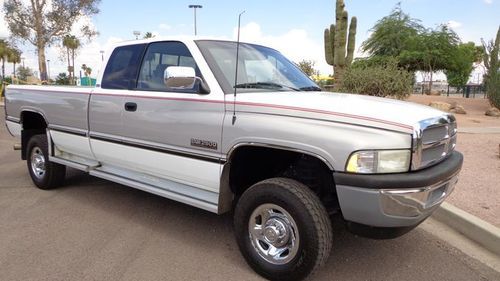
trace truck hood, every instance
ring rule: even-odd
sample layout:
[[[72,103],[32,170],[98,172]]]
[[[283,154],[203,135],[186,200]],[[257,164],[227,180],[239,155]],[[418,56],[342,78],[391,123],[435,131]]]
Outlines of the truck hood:
[[[408,133],[412,133],[415,125],[422,120],[444,115],[446,113],[427,106],[387,98],[383,98],[360,95],[325,92],[260,92],[258,93],[241,93],[237,95],[236,106],[236,111],[243,112],[248,112],[274,114],[318,119],[364,126],[374,127],[403,132]]]

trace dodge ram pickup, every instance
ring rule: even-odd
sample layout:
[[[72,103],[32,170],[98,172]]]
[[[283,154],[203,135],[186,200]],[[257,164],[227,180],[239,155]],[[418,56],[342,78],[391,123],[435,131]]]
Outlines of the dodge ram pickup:
[[[248,264],[259,274],[270,279],[303,279],[325,263],[332,247],[332,216],[339,216],[350,231],[374,238],[394,238],[415,227],[430,215],[453,190],[463,161],[462,155],[455,150],[457,134],[456,119],[451,115],[428,107],[396,100],[349,94],[324,92],[294,64],[277,51],[260,45],[198,38],[157,38],[120,43],[111,50],[105,60],[95,88],[75,87],[9,85],[6,91],[6,124],[11,134],[20,138],[22,155],[34,184],[40,189],[51,189],[63,184],[66,167],[76,168],[92,175],[220,214],[230,211],[234,212],[234,230],[237,244]]]

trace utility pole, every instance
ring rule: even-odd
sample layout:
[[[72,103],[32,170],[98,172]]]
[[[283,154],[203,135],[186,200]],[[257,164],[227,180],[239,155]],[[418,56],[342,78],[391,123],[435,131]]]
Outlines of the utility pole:
[[[104,50],[102,50],[100,51],[101,55],[101,60],[103,61]]]
[[[198,8],[202,8],[202,5],[190,5],[187,7],[192,8],[193,8],[194,12],[194,34],[196,37],[197,33],[197,22],[196,11]]]

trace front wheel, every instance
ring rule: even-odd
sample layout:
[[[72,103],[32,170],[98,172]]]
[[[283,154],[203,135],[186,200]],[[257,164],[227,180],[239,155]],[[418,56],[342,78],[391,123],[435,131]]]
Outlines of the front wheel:
[[[30,138],[27,144],[26,156],[28,169],[33,182],[39,189],[52,189],[62,185],[64,180],[66,167],[56,163],[50,162],[48,156],[48,147],[47,136],[43,134],[35,135]]]
[[[306,186],[294,180],[285,178],[273,178],[257,183],[243,193],[236,207],[234,221],[236,239],[241,252],[250,266],[258,273],[264,277],[273,280],[299,280],[305,278],[319,267],[325,263],[330,253],[332,242],[332,233],[331,222],[325,209],[316,195]]]

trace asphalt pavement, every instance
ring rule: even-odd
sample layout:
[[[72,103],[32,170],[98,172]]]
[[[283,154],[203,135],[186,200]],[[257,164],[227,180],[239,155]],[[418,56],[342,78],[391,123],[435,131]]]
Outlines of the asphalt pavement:
[[[25,162],[20,160],[20,152],[11,150],[16,140],[10,136],[0,120],[0,275],[0,280],[261,280],[246,264],[238,250],[233,235],[231,214],[220,216],[131,188],[89,176],[79,171],[68,169],[66,186],[55,190],[45,191],[35,188],[28,175]],[[334,228],[334,244],[332,254],[326,265],[310,279],[322,280],[500,280],[500,273],[450,245],[444,240],[419,227],[405,236],[391,240],[372,240],[358,237],[346,232],[339,223]],[[0,118],[4,119],[2,107]]]

